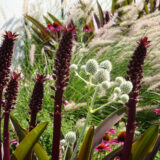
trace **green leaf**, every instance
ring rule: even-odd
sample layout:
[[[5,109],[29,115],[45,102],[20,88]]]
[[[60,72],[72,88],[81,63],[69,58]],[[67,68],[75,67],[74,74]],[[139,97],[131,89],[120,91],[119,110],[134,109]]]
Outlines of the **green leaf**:
[[[31,151],[34,146],[38,141],[40,136],[44,131],[46,128],[48,124],[48,122],[44,122],[40,124],[36,127],[30,132],[29,132],[21,142],[14,152],[11,157],[11,160],[24,160],[28,155]]]
[[[112,126],[116,123],[124,116],[126,109],[126,107],[123,107],[119,109],[111,114],[106,118],[104,120],[95,130],[93,139],[92,150],[93,152],[93,150],[97,145],[101,143],[102,138],[105,132],[112,128]]]
[[[48,14],[52,20],[57,22],[61,25],[63,25],[55,16],[48,12]]]
[[[104,18],[102,9],[98,1],[99,0],[95,1],[97,2],[97,5],[99,14],[101,27],[103,27],[104,23]]]
[[[72,155],[72,151],[70,147],[68,147],[67,152],[65,159],[66,160],[70,160],[70,159]]]
[[[40,30],[42,34],[46,41],[47,40],[51,39],[51,37],[49,33],[47,32],[45,28],[47,28],[35,19],[32,17],[28,15],[25,15],[25,19],[26,18],[31,22]]]
[[[153,12],[154,10],[154,1],[152,0],[150,0],[150,12]]]
[[[150,14],[149,13],[148,7],[146,2],[144,2],[144,12],[145,10],[146,14]]]
[[[78,155],[78,160],[85,160],[83,159],[88,160],[89,160],[91,150],[92,144],[94,133],[94,126],[91,126],[88,131],[83,142],[79,152]]]
[[[152,151],[153,152],[150,152],[144,160],[154,160],[154,159],[156,155],[159,150],[160,146],[160,136],[159,136],[157,141]]]
[[[52,22],[45,16],[42,17],[44,18],[47,25],[50,24],[52,24]]]
[[[20,143],[27,134],[27,131],[23,128],[15,117],[11,114],[10,113],[10,118],[14,128],[19,139],[19,141]],[[36,143],[33,149],[33,153],[34,151],[39,160],[49,160],[49,157],[46,152],[43,148],[40,143]]]
[[[131,153],[130,160],[143,160],[153,149],[156,142],[158,138],[158,127],[160,126],[156,125],[153,125],[155,126],[151,126],[149,129],[148,128],[145,132],[141,137],[142,138],[138,139],[134,144],[133,142]]]

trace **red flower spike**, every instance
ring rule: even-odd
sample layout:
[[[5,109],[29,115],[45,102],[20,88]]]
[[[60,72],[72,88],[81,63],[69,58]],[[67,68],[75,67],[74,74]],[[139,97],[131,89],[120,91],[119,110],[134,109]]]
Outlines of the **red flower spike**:
[[[17,81],[21,80],[21,73],[17,73],[13,71],[13,75],[12,73],[11,78],[16,80]]]
[[[4,158],[2,159],[9,160],[10,160],[9,142],[9,119],[10,111],[14,108],[13,105],[15,105],[15,101],[17,97],[18,91],[18,79],[20,74],[15,74],[17,73],[13,72],[13,76],[11,76],[11,79],[8,84],[5,94],[4,112],[4,119],[3,136],[3,144]]]
[[[44,89],[44,84],[43,84],[45,80],[45,76],[43,74],[41,75],[37,73],[37,78],[34,80],[36,81],[34,87],[32,94],[32,95],[29,106],[30,107],[30,111],[31,119],[29,123],[29,128],[30,132],[33,128],[35,128],[37,124],[36,118],[39,111],[41,110],[43,101]]]
[[[149,44],[150,42],[149,40],[148,42],[148,37],[143,37],[145,38],[141,38],[139,41],[139,43],[145,45],[143,46],[147,48],[151,46]]]
[[[11,31],[6,31],[5,33],[7,34],[3,35],[4,38],[7,39],[5,38],[9,39],[16,40],[16,39],[18,35],[19,34],[12,33]]]

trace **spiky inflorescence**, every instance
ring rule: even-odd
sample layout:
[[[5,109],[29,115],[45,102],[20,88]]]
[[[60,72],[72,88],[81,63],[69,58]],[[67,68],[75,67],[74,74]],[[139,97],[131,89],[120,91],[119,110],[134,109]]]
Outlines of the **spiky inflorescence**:
[[[13,74],[11,77],[11,79],[7,87],[5,94],[4,112],[4,120],[3,137],[3,147],[4,155],[3,160],[10,160],[9,142],[9,130],[8,132],[9,126],[9,118],[11,109],[15,108],[12,106],[15,105],[15,101],[17,97],[18,89],[18,81],[20,77],[20,74],[16,74],[14,71]]]
[[[73,42],[73,36],[75,31],[75,27],[72,25],[67,25],[70,26],[66,28],[64,32],[64,34],[60,42],[59,47],[56,53],[53,73],[54,73],[53,77],[55,81],[55,92],[54,115],[54,122],[53,135],[52,154],[52,160],[58,160],[59,158],[59,147],[60,143],[61,119],[61,107],[63,100],[63,93],[68,83],[69,79],[69,70],[71,58],[71,54]]]
[[[13,33],[9,31],[3,36],[4,38],[1,48],[0,46],[0,136],[1,134],[1,114],[2,98],[2,93],[5,86],[8,80],[8,78],[10,70],[11,63],[13,52],[14,42],[16,39],[16,38],[18,35],[14,33],[12,34]],[[2,154],[0,149],[0,159],[1,160],[2,160]],[[0,137],[0,147],[1,149],[1,135]]]
[[[128,108],[128,119],[126,132],[126,136],[123,150],[121,158],[121,160],[128,160],[130,155],[133,139],[135,128],[136,109],[137,104],[138,106],[138,101],[139,89],[141,88],[141,84],[143,69],[144,60],[145,60],[147,52],[147,48],[149,47],[149,42],[147,37],[143,37],[145,38],[140,39],[139,44],[135,51],[129,64],[127,73],[128,75],[126,79],[132,82],[133,86],[133,88],[130,94],[129,95],[129,100],[127,104],[126,104]]]
[[[37,76],[35,80],[36,81],[33,91],[31,99],[29,106],[30,108],[30,112],[29,112],[31,116],[31,119],[29,123],[29,128],[30,132],[33,128],[35,128],[37,124],[36,119],[37,114],[41,109],[43,100],[44,90],[44,85],[45,77],[42,73],[42,75],[37,74]]]

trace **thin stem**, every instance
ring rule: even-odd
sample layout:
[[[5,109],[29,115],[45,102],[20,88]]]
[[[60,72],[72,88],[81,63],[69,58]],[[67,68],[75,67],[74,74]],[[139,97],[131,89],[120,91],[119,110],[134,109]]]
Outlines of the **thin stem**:
[[[64,156],[64,160],[66,159],[67,151],[68,151],[69,143],[67,143],[67,145]]]
[[[90,113],[94,113],[102,109],[110,104],[114,102],[115,101],[111,101],[95,109],[90,109]]]
[[[98,86],[92,83],[87,81],[83,78],[75,71],[76,76],[78,77],[84,82],[88,85],[93,86]]]
[[[76,154],[78,150],[79,145],[81,142],[85,131],[90,118],[90,114],[89,109],[88,111],[85,123],[83,127],[79,138],[78,139],[76,146],[70,160],[73,160],[76,155]],[[98,89],[98,85],[95,89],[95,90],[92,100],[91,104],[89,108],[92,109],[94,104]]]
[[[3,130],[4,128],[3,133],[3,147],[4,155],[3,160],[10,160],[10,156],[9,145],[9,130],[8,132],[9,126],[9,110],[7,113],[7,110],[4,114],[4,126]]]

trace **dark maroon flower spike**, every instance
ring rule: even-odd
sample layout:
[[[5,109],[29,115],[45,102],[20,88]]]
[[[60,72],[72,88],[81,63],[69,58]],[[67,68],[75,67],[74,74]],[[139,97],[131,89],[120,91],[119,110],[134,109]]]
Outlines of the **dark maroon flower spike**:
[[[5,33],[3,37],[4,37],[4,39],[0,48],[0,136],[1,134],[1,116],[2,100],[2,96],[3,90],[5,87],[8,81],[8,77],[10,72],[10,68],[12,59],[13,52],[14,42],[16,39],[18,35],[9,31]],[[0,150],[0,160],[2,160],[2,156],[1,149]],[[1,135],[0,137],[0,149],[1,147]]]
[[[105,24],[107,24],[110,20],[110,15],[108,11],[106,11],[105,14]]]
[[[52,160],[58,160],[59,158],[59,147],[60,143],[61,127],[61,108],[63,101],[63,94],[66,87],[69,81],[69,74],[70,70],[69,69],[70,65],[72,48],[73,44],[73,37],[75,30],[75,26],[72,24],[70,24],[69,26],[65,28],[63,36],[60,42],[58,50],[57,50],[54,63],[53,78],[55,81],[55,88],[52,87],[52,88],[55,92],[55,96],[53,96],[54,100],[55,100],[54,105],[54,122],[53,126],[54,126],[53,131],[53,135],[52,154]]]
[[[157,0],[154,0],[153,3],[153,8],[152,12],[154,12],[156,10],[157,6]]]
[[[45,77],[47,76],[37,74],[37,76],[35,80],[36,81],[34,87],[30,103],[29,105],[30,109],[29,114],[31,115],[31,119],[29,123],[29,131],[30,131],[34,128],[35,128],[38,122],[37,120],[36,122],[37,113],[41,110],[43,101],[44,89],[44,85]]]
[[[133,86],[133,88],[130,94],[129,95],[129,100],[127,104],[126,104],[128,111],[128,118],[126,130],[126,136],[123,150],[121,158],[121,160],[128,160],[130,155],[133,139],[134,134],[135,130],[135,126],[136,110],[136,106],[138,105],[138,101],[139,89],[141,88],[141,84],[142,78],[144,60],[145,60],[147,53],[147,49],[149,46],[150,40],[149,42],[147,37],[146,37],[139,39],[139,43],[138,46],[135,51],[132,57],[128,66],[127,76],[126,79],[132,82]]]
[[[4,120],[3,137],[3,149],[4,155],[3,160],[10,160],[10,156],[9,145],[10,141],[9,143],[9,119],[11,110],[14,109],[15,102],[17,97],[18,89],[18,82],[20,79],[20,73],[18,74],[14,72],[13,71],[13,76],[12,74],[11,79],[8,84],[5,94],[4,112]]]

